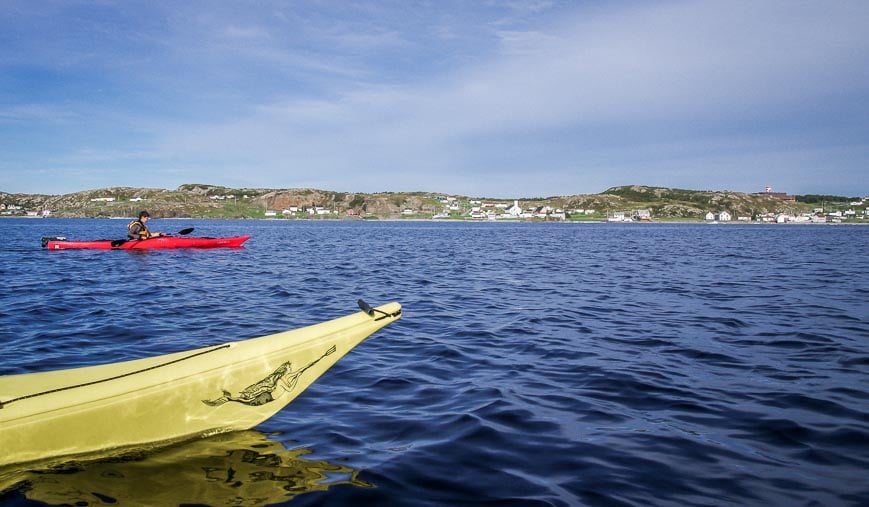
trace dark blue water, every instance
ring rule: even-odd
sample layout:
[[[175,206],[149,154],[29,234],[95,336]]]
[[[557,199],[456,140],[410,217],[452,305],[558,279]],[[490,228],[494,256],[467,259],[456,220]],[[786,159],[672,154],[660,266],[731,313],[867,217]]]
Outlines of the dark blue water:
[[[164,504],[287,505],[869,505],[869,226],[331,222],[154,220],[151,228],[170,232],[195,225],[194,236],[253,234],[245,250],[135,251],[42,251],[39,237],[60,234],[79,239],[122,238],[126,221],[109,220],[4,219],[0,221],[0,375],[96,364],[175,351],[299,327],[356,311],[356,298],[378,304],[395,300],[404,304],[404,317],[359,346],[281,413],[249,434],[175,447],[161,453],[33,475],[0,496],[7,505],[75,504],[86,505],[149,504],[134,492],[136,484],[159,483]],[[236,465],[203,465],[203,460],[238,458]],[[232,485],[214,474],[233,469]],[[277,495],[255,489],[276,484]]]

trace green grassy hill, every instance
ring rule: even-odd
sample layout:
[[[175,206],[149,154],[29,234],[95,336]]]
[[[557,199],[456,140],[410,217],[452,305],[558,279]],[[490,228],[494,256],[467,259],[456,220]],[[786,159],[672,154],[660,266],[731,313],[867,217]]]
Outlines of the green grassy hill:
[[[347,218],[388,219],[405,218],[428,219],[436,215],[457,219],[468,218],[472,209],[512,205],[515,199],[498,199],[418,192],[351,193],[312,189],[230,188],[205,184],[184,184],[174,190],[150,188],[112,187],[60,195],[0,193],[0,211],[6,216],[41,214],[46,210],[54,217],[132,217],[145,208],[155,217],[236,218]],[[547,206],[554,210],[563,210],[570,220],[600,220],[615,212],[623,212],[630,216],[637,210],[650,210],[653,220],[702,220],[707,212],[728,211],[734,218],[765,213],[804,213],[823,206],[825,210],[846,209],[857,198],[830,196],[797,196],[797,200],[784,200],[770,195],[723,191],[704,191],[642,186],[619,186],[597,194],[522,198],[517,199],[524,210]]]

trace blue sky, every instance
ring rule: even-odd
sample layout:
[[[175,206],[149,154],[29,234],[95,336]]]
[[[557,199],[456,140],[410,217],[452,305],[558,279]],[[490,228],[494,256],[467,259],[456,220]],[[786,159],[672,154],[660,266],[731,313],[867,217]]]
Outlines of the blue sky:
[[[574,1],[542,0],[320,1],[0,0],[0,191],[57,194],[111,186],[174,188],[183,183],[207,183],[232,187],[311,188],[339,191],[426,191],[508,198],[596,193],[612,186],[629,184],[754,192],[771,184],[776,191],[857,196],[869,191],[869,1]]]

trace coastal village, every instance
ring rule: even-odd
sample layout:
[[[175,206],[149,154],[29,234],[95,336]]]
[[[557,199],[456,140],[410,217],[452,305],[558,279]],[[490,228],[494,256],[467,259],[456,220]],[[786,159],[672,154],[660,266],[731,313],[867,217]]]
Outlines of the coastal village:
[[[869,196],[813,206],[797,203],[796,196],[774,191],[769,186],[762,192],[748,194],[690,191],[649,187],[617,187],[601,194],[557,198],[498,200],[423,193],[401,194],[346,194],[307,190],[267,190],[243,191],[200,185],[185,185],[174,191],[121,188],[79,193],[75,199],[64,196],[40,196],[0,193],[0,217],[53,217],[128,218],[134,216],[138,209],[148,208],[156,216],[202,218],[322,219],[385,219],[505,221],[571,221],[623,223],[627,222],[690,221],[713,223],[869,223]],[[673,205],[675,192],[683,202]],[[754,202],[748,205],[739,200],[741,196]]]

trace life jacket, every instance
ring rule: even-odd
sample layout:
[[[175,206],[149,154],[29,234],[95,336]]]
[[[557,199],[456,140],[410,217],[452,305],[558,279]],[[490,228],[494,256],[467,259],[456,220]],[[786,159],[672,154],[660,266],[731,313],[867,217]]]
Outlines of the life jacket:
[[[128,236],[132,239],[144,239],[150,237],[151,234],[146,225],[139,220],[134,220],[128,224]],[[140,226],[138,232],[133,233],[133,227],[136,223]]]

